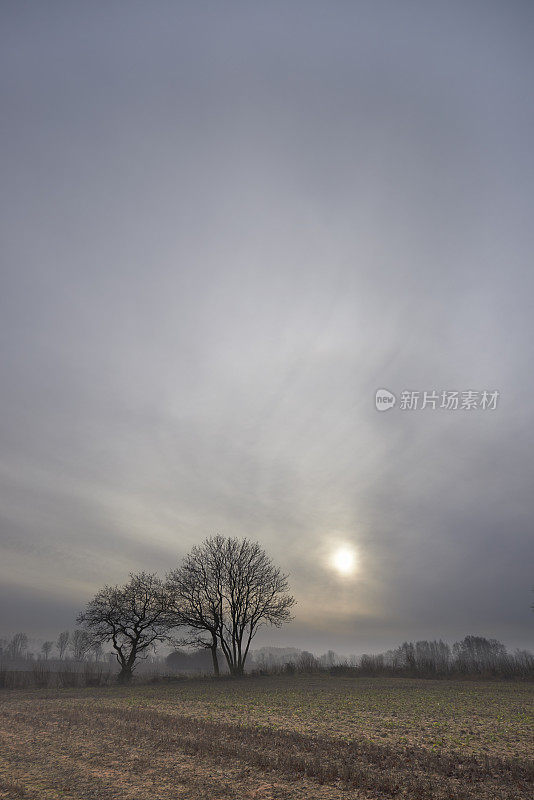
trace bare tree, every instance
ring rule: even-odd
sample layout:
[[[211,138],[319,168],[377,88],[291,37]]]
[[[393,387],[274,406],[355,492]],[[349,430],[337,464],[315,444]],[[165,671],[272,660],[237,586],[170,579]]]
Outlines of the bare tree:
[[[87,653],[91,647],[92,641],[87,631],[82,629],[75,629],[70,640],[70,648],[75,661],[84,661]]]
[[[252,640],[260,627],[266,624],[278,627],[291,620],[291,609],[296,600],[289,594],[288,577],[277,568],[259,544],[246,539],[226,538],[218,537],[223,551],[223,578],[222,585],[223,607],[227,609],[223,616],[219,639],[231,673],[235,675],[243,674],[245,663]]]
[[[60,659],[63,659],[64,655],[69,643],[70,635],[69,631],[64,631],[59,634],[56,644],[59,654]]]
[[[504,661],[507,656],[506,648],[502,643],[495,639],[488,639],[482,636],[468,635],[460,642],[453,643],[453,651],[457,666],[461,671],[472,672],[479,672],[498,667],[499,663]]]
[[[23,657],[24,653],[27,649],[28,645],[28,637],[24,632],[19,632],[14,635],[9,643],[8,647],[8,651],[11,658],[15,659],[19,659]]]
[[[173,602],[173,608],[176,626],[183,626],[189,629],[189,636],[180,638],[180,644],[209,648],[211,652],[214,675],[219,676],[220,672],[218,660],[218,646],[222,625],[222,596],[223,552],[218,537],[205,540],[202,546],[193,548],[185,558],[180,567],[169,574],[167,582]]]
[[[296,665],[298,670],[304,672],[313,672],[318,670],[319,664],[318,660],[311,652],[307,651],[302,651],[300,654]]]
[[[101,641],[97,641],[92,644],[90,649],[95,662],[99,661],[103,655],[103,649]]]
[[[42,645],[41,649],[45,657],[45,660],[48,660],[49,655],[53,647],[53,642],[51,641],[45,641]]]
[[[289,594],[287,575],[282,574],[259,544],[246,539],[228,538],[217,536],[205,540],[199,547],[193,548],[182,566],[169,575],[169,583],[176,596],[176,617],[178,624],[189,626],[194,638],[198,636],[198,643],[211,648],[214,659],[214,669],[217,675],[216,648],[219,644],[232,675],[242,675],[252,639],[262,625],[269,624],[278,627],[291,620],[291,609],[296,600]]]
[[[131,680],[137,659],[147,657],[149,649],[154,649],[157,642],[163,641],[169,638],[169,629],[174,621],[169,614],[170,600],[167,588],[157,576],[143,572],[138,574],[131,574],[129,582],[123,586],[107,586],[100,590],[88,604],[85,611],[78,616],[77,621],[88,634],[93,644],[111,642],[121,669],[119,675],[119,682],[127,682]]]

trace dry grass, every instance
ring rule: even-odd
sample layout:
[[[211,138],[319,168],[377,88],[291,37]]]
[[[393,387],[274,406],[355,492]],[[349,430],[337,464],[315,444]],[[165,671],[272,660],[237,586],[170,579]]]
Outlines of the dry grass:
[[[392,679],[355,679],[321,676],[298,676],[213,682],[198,680],[160,686],[44,692],[3,692],[1,698],[0,798],[38,798],[42,800],[149,800],[247,800],[254,798],[274,800],[343,800],[347,798],[409,798],[413,800],[519,800],[533,795],[532,742],[532,686],[518,683],[469,683]],[[464,747],[453,744],[463,730],[470,739]]]

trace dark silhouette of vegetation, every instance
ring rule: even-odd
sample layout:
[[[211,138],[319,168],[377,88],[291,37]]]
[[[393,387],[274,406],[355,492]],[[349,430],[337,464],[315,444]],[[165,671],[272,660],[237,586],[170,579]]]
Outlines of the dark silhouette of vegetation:
[[[248,672],[253,675],[285,675],[323,673],[360,676],[387,676],[433,678],[460,678],[467,677],[534,680],[534,655],[526,650],[507,651],[504,645],[496,640],[470,635],[451,647],[443,641],[405,642],[397,648],[381,654],[344,658],[330,650],[320,656],[294,648],[263,647],[249,653]],[[72,639],[73,647],[71,659],[61,659],[61,649],[55,659],[47,655],[51,643],[45,641],[37,658],[27,648],[28,637],[21,632],[11,639],[0,639],[0,687],[21,688],[35,686],[60,687],[86,685],[98,685],[109,682],[112,674],[110,668],[117,659],[116,652],[104,652],[100,641],[94,641],[86,630],[75,631]],[[208,673],[212,664],[211,654],[205,648],[175,650],[165,657],[143,653],[139,682],[173,679],[177,673]],[[174,622],[174,611],[170,617]]]
[[[14,635],[8,645],[7,648],[8,655],[14,660],[22,658],[28,647],[28,637],[24,632],[19,632]]]
[[[214,675],[219,676],[220,672],[218,658],[218,651],[223,611],[222,595],[223,569],[223,555],[219,546],[219,536],[205,541],[202,546],[193,548],[183,561],[179,568],[170,573],[167,580],[169,589],[172,594],[176,625],[187,628],[190,635],[181,638],[180,643],[198,648],[209,648],[211,655]]]
[[[53,647],[53,642],[51,641],[46,641],[41,645],[41,650],[45,658],[45,660],[48,660],[51,651]]]
[[[70,640],[70,635],[69,631],[64,631],[59,634],[56,644],[60,659],[63,659]]]
[[[470,676],[512,678],[534,678],[534,655],[525,650],[517,650],[513,653],[509,653],[504,645],[496,640],[478,636],[469,635],[451,647],[443,641],[432,641],[406,642],[397,648],[378,655],[363,655],[351,664],[341,659],[330,669],[332,673],[350,672],[363,675],[404,675],[416,677],[439,677]]]
[[[70,649],[72,653],[72,656],[75,661],[83,661],[91,647],[92,641],[90,634],[87,630],[77,629],[73,633],[70,642]]]
[[[175,603],[176,624],[189,628],[191,635],[190,642],[199,646],[209,647],[212,653],[214,672],[218,675],[217,647],[223,651],[230,673],[235,676],[243,675],[251,643],[259,628],[267,624],[278,627],[291,620],[291,609],[295,602],[289,591],[287,576],[280,571],[259,544],[246,539],[228,538],[217,536],[206,539],[202,545],[193,548],[180,567],[168,576],[169,591]]]
[[[142,572],[137,574],[131,574],[129,582],[122,586],[107,586],[100,590],[88,604],[85,611],[76,619],[88,636],[89,646],[106,643],[110,643],[115,651],[117,660],[120,666],[119,682],[125,683],[131,680],[137,660],[145,657],[156,644],[169,639],[169,630],[174,621],[170,614],[170,595],[168,589],[156,575]]]

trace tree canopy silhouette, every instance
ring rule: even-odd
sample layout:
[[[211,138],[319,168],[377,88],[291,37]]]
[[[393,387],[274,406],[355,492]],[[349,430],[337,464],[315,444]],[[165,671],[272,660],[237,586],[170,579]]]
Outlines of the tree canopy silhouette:
[[[182,565],[168,576],[169,596],[173,597],[177,624],[186,626],[191,632],[191,642],[211,648],[215,674],[218,674],[217,649],[221,648],[232,675],[242,675],[251,643],[259,628],[266,624],[278,627],[291,620],[291,609],[296,600],[289,594],[288,576],[282,573],[259,544],[246,539],[226,538],[219,535],[207,539],[199,546],[194,547],[186,557]]]
[[[156,575],[142,572],[137,574],[130,574],[130,580],[123,586],[107,586],[101,589],[87,605],[86,610],[78,615],[77,621],[89,634],[93,644],[111,642],[121,669],[119,675],[119,682],[130,682],[138,658],[146,657],[150,648],[169,637],[169,629],[175,619],[169,615],[170,598],[167,588]]]

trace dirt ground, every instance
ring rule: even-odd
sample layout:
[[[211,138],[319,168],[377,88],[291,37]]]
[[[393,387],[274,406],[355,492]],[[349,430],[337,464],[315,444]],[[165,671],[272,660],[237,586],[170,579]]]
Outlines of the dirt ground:
[[[534,686],[526,683],[300,676],[235,679],[191,680],[144,686],[63,690],[6,691],[0,692],[0,798],[25,798],[35,800],[207,800],[325,800],[405,798],[412,800],[529,800],[533,796]]]

